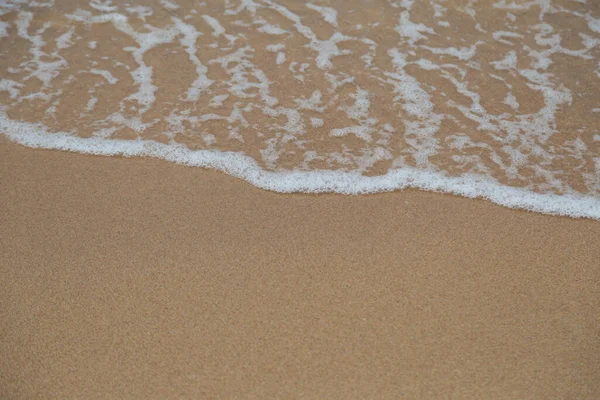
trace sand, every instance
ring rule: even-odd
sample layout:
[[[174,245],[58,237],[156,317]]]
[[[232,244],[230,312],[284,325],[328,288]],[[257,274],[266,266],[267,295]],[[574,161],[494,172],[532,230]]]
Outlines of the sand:
[[[57,398],[315,398],[600,399],[600,266],[600,223],[511,210],[483,201],[411,190],[367,196],[315,195],[284,195],[268,192],[218,172],[179,166],[156,160],[95,157],[56,151],[27,149],[0,138],[0,254],[0,397],[4,399]]]
[[[413,190],[365,196],[282,194],[269,192],[222,173],[155,160],[100,157],[22,147],[0,135],[0,399],[211,399],[215,398],[414,399],[600,399],[600,223],[511,210],[487,202]],[[478,4],[481,22],[490,33],[452,7],[427,44],[438,50],[416,49],[447,69],[405,66],[402,56],[428,28],[414,24],[423,21],[434,27],[426,2],[415,2],[406,31],[397,31],[398,20],[409,11],[356,1],[349,3],[367,10],[358,14],[340,1],[340,27],[292,2],[287,2],[315,32],[315,36],[292,35],[277,54],[264,45],[284,38],[268,38],[249,24],[272,22],[296,32],[289,14],[264,9],[246,25],[233,24],[254,14],[227,14],[217,0],[196,14],[184,15],[198,2],[182,1],[182,10],[162,6],[147,20],[128,17],[137,30],[146,22],[163,26],[177,15],[205,32],[187,44],[165,42],[134,61],[132,46],[142,40],[104,24],[75,23],[70,13],[83,5],[65,0],[50,10],[37,10],[31,26],[22,18],[22,38],[12,24],[5,47],[7,77],[24,82],[6,82],[0,98],[15,120],[46,124],[87,138],[114,115],[161,121],[142,132],[121,126],[110,138],[177,141],[201,150],[215,142],[219,150],[244,151],[260,162],[269,131],[281,146],[274,159],[295,167],[306,154],[286,147],[279,127],[303,138],[300,144],[329,152],[332,128],[359,126],[369,134],[333,135],[360,155],[377,121],[396,129],[412,118],[440,130],[441,145],[454,146],[445,133],[463,132],[481,147],[469,148],[470,161],[453,167],[471,169],[473,156],[493,165],[490,149],[499,150],[498,137],[483,135],[478,117],[483,108],[488,116],[539,115],[534,133],[559,131],[548,145],[569,147],[565,165],[553,165],[559,176],[586,194],[583,177],[592,174],[597,118],[596,50],[592,47],[594,5],[563,3],[588,14],[549,13],[541,45],[531,29],[543,19],[526,10],[502,10]],[[324,102],[332,105],[310,129],[280,125],[298,114],[248,112],[249,124],[236,140],[231,126],[244,128],[243,120],[229,120],[235,96],[217,106],[212,95],[232,95],[231,76],[240,87],[281,98],[281,106],[296,107],[296,99],[323,90]],[[499,56],[528,45],[527,54],[558,78],[555,83],[531,70],[521,77],[512,67],[492,68]],[[293,68],[328,48],[337,73],[348,72],[359,85],[328,92],[327,66]],[[372,61],[383,68],[369,71],[353,61],[370,51],[363,41],[326,41],[337,28],[352,36],[363,31],[381,46]],[[245,69],[242,75],[214,60],[231,45],[225,33],[237,35],[238,46],[252,45],[253,62],[240,56]],[[132,73],[146,63],[154,69],[150,81],[159,89],[151,111],[131,102],[133,93],[150,84]],[[165,136],[172,124],[164,118],[181,107],[181,122],[191,122],[198,110],[221,115],[206,120],[198,137],[197,127],[184,125]],[[206,78],[218,83],[198,100],[182,99],[203,72],[201,61],[208,66]],[[68,65],[48,88],[42,78],[29,79],[35,68],[59,68],[66,59]],[[471,48],[483,66],[456,80],[451,58],[466,74]],[[237,82],[234,77],[265,70],[273,83]],[[371,92],[371,115],[357,107],[361,84]],[[203,12],[218,14],[224,33],[203,23]],[[504,41],[490,40],[491,32],[508,27],[528,33],[504,32]],[[255,107],[258,96],[240,91],[236,100]],[[380,165],[374,161],[367,173],[387,172],[391,158]],[[444,166],[456,153],[442,150],[434,161]],[[53,42],[69,28],[76,34],[45,48],[39,41]],[[389,144],[396,157],[406,151],[408,141]],[[467,88],[483,92],[482,104],[465,94]],[[549,41],[553,25],[562,40],[560,46]],[[413,74],[432,94],[411,84]],[[53,100],[64,93],[54,109],[41,99]],[[435,113],[454,116],[442,124]],[[550,103],[552,113],[534,114]],[[104,7],[99,3],[90,5],[96,15]],[[520,52],[518,67],[529,69]],[[42,35],[44,22],[55,24]],[[482,153],[481,142],[492,147]]]

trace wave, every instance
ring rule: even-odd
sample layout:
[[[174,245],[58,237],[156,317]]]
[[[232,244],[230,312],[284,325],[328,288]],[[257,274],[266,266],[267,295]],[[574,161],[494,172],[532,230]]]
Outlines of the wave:
[[[451,9],[443,1],[383,0],[375,6],[360,0],[331,0],[325,3],[282,0],[168,0],[133,0],[125,4],[109,0],[71,1],[36,1],[8,0],[0,2],[0,101],[0,131],[13,140],[30,147],[66,150],[89,154],[154,157],[186,165],[213,168],[245,180],[258,187],[279,192],[325,192],[359,194],[414,188],[485,199],[504,206],[549,214],[600,219],[600,46],[600,22],[589,3],[557,0],[466,2]]]
[[[508,187],[492,181],[487,181],[476,175],[469,175],[458,177],[449,177],[439,172],[431,172],[405,167],[388,171],[384,176],[365,176],[358,173],[324,170],[316,171],[295,171],[275,172],[263,170],[254,159],[241,153],[204,150],[191,150],[182,145],[174,146],[152,141],[107,140],[98,138],[82,138],[63,133],[48,133],[43,125],[9,120],[0,113],[0,130],[12,140],[27,147],[68,151],[91,155],[157,158],[182,165],[214,169],[244,180],[260,188],[281,193],[335,193],[353,195],[386,192],[409,188],[453,194],[469,198],[482,198],[502,206],[548,214],[578,218],[582,217],[600,220],[600,200],[590,196],[540,194],[517,188]]]

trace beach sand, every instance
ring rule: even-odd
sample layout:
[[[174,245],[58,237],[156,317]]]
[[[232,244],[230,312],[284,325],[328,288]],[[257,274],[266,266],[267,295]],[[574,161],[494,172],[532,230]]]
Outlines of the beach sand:
[[[95,157],[56,151],[27,149],[0,137],[0,219],[0,397],[4,399],[57,398],[315,398],[600,399],[600,245],[600,223],[511,210],[483,201],[411,190],[366,196],[278,194],[258,189],[245,182],[214,171],[184,167],[157,160]]]

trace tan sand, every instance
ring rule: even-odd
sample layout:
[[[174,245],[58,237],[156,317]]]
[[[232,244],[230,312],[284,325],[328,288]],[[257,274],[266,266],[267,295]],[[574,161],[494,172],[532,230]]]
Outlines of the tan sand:
[[[600,245],[600,223],[509,210],[486,202],[417,191],[355,197],[334,195],[283,195],[267,192],[220,173],[150,160],[94,157],[62,152],[26,149],[1,138],[0,303],[0,397],[4,399],[55,398],[315,398],[600,399]]]

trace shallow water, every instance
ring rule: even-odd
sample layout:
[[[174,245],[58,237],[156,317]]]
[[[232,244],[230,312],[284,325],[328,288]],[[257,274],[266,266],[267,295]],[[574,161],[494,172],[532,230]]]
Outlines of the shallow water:
[[[600,6],[590,1],[426,1],[340,0],[307,2],[294,0],[162,1],[5,1],[0,2],[0,100],[0,131],[24,145],[109,155],[152,156],[191,165],[217,168],[267,189],[281,191],[364,193],[414,187],[488,199],[502,205],[548,213],[600,219]]]

